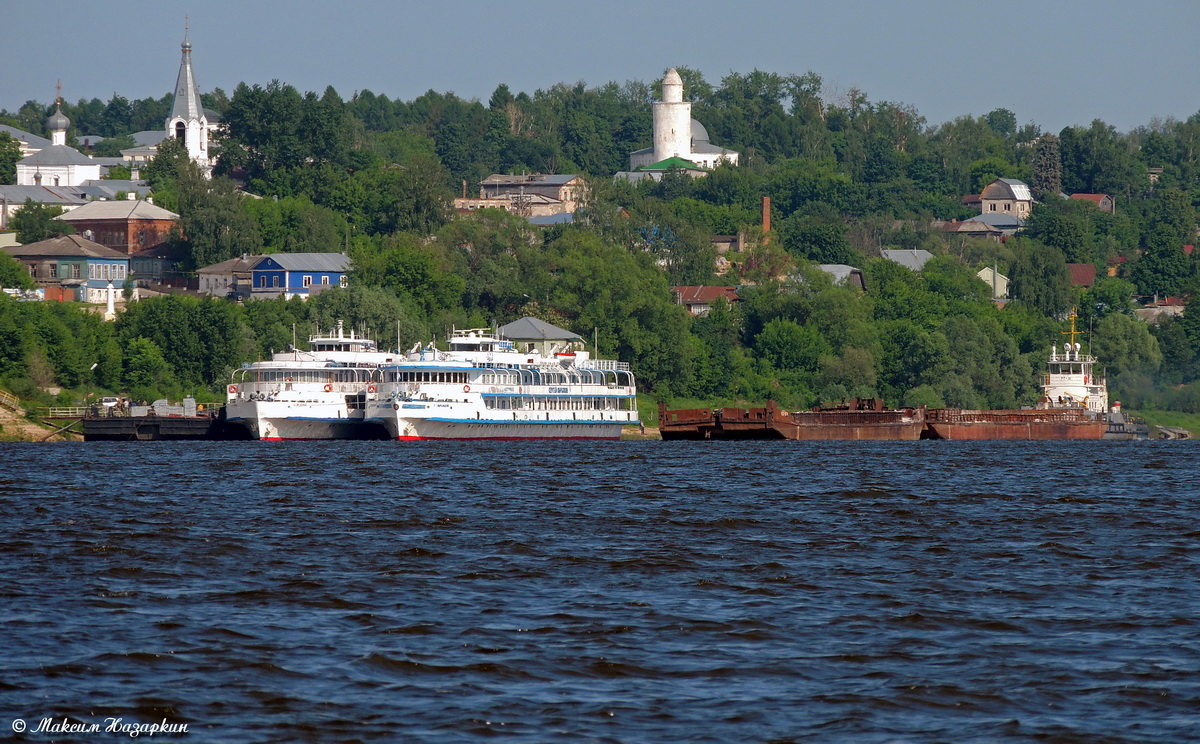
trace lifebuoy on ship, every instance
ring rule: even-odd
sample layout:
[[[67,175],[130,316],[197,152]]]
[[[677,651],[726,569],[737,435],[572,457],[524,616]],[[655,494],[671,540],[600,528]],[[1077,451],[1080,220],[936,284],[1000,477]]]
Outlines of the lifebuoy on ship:
[[[232,384],[228,386],[228,392],[231,394],[237,393],[238,389],[236,385]]]
[[[323,388],[325,392],[331,392],[332,390],[332,385],[328,383],[326,385],[325,383],[324,388]]]
[[[463,392],[465,393],[469,393],[471,389],[469,384],[467,384],[463,386]]]
[[[374,385],[368,385],[367,390],[368,393],[375,393],[376,391],[376,386]]]

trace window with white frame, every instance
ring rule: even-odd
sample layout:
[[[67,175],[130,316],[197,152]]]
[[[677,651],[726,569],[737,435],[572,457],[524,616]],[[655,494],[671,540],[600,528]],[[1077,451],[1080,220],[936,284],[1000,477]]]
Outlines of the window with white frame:
[[[312,275],[303,275],[302,280],[302,286],[306,288],[311,286],[312,282]]]
[[[342,275],[339,281],[339,286],[342,288],[346,288],[348,285],[348,276]]]

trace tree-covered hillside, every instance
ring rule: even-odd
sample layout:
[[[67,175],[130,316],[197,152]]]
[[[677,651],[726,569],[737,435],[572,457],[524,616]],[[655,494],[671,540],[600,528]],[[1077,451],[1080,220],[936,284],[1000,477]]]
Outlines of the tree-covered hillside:
[[[1119,132],[1101,121],[1050,133],[1004,109],[931,125],[911,105],[871,100],[857,90],[831,100],[817,74],[731,73],[715,85],[681,67],[687,97],[714,143],[741,152],[740,166],[722,166],[701,179],[671,172],[659,183],[614,183],[612,173],[627,169],[629,152],[651,145],[651,106],[659,83],[562,84],[530,94],[499,85],[486,103],[432,91],[407,102],[362,90],[346,100],[334,90],[303,93],[280,81],[206,94],[204,103],[224,117],[215,178],[205,179],[176,147],[167,146],[147,171],[159,203],[181,213],[180,243],[193,269],[247,252],[345,250],[354,260],[354,289],[303,303],[255,302],[240,308],[212,300],[161,298],[135,305],[113,326],[96,325],[89,358],[108,360],[89,373],[55,350],[60,311],[0,301],[0,378],[16,389],[52,382],[164,390],[221,386],[228,367],[284,347],[293,335],[341,318],[389,338],[399,323],[402,344],[444,334],[451,325],[488,325],[532,313],[599,341],[600,353],[630,360],[646,388],[660,399],[777,401],[794,408],[846,395],[881,395],[890,403],[1002,408],[1033,402],[1048,345],[1061,341],[1062,319],[1076,305],[1091,348],[1107,364],[1114,395],[1129,404],[1200,410],[1200,306],[1192,299],[1184,316],[1148,325],[1131,315],[1136,303],[1157,296],[1195,296],[1198,260],[1183,247],[1194,243],[1200,188],[1200,115]],[[580,173],[589,178],[590,196],[573,225],[537,230],[518,217],[490,211],[455,217],[449,202],[491,173]],[[977,215],[962,199],[1000,176],[1029,182],[1039,201],[1021,234],[1003,241],[944,235],[933,223]],[[75,134],[122,135],[161,127],[169,99],[131,101],[118,97],[63,106]],[[672,285],[739,284],[741,301],[693,319],[674,301]],[[718,277],[711,236],[741,232],[748,248]],[[1010,277],[1012,302],[1000,310],[975,272],[988,265]],[[864,269],[866,292],[834,284],[815,263],[849,264]],[[0,120],[40,135],[49,107],[32,101]],[[925,249],[936,255],[918,274],[879,257],[888,248]],[[1066,263],[1095,264],[1099,281],[1085,290],[1068,284]],[[1108,194],[1116,199],[1113,214],[1061,194]],[[763,236],[760,221],[762,197],[770,197],[772,233]],[[186,329],[203,323],[203,338]]]

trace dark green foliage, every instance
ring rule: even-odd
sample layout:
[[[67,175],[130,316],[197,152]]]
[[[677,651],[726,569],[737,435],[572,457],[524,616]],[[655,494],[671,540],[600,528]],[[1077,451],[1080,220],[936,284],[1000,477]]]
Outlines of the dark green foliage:
[[[1035,153],[1032,165],[1032,174],[1030,186],[1038,198],[1047,200],[1062,192],[1062,169],[1058,138],[1050,133],[1046,133],[1037,141]]]
[[[55,205],[45,205],[37,203],[28,198],[25,203],[9,222],[10,228],[16,230],[16,240],[23,245],[61,236],[75,234],[75,228],[67,222],[55,218],[63,213],[62,207]]]
[[[8,288],[31,289],[36,286],[32,279],[26,267],[20,262],[6,253],[0,252],[0,287]]]
[[[1009,289],[1010,297],[1045,315],[1056,317],[1064,313],[1068,308],[1070,296],[1065,257],[1059,249],[1047,246],[1028,240],[1019,240],[1014,247],[1015,259],[1009,274],[1010,282]]]
[[[0,132],[0,185],[16,183],[16,163],[22,158],[19,144],[8,132]]]
[[[149,341],[154,346],[138,345],[138,356],[144,356],[147,364],[157,372],[162,370],[154,355],[158,352],[171,370],[170,376],[186,386],[211,386],[223,382],[232,368],[250,355],[250,342],[237,307],[222,299],[168,295],[135,302],[118,318],[116,330],[117,337],[125,351],[127,377],[134,358],[129,351],[137,338]],[[137,384],[152,385],[148,378],[139,377]]]

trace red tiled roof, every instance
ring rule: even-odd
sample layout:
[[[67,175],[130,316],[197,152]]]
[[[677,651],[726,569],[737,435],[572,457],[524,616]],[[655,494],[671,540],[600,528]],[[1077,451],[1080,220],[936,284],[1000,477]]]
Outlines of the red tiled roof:
[[[1078,193],[1070,195],[1070,199],[1078,199],[1090,201],[1098,205],[1109,195],[1103,194],[1095,194]]]
[[[961,202],[962,204],[967,205],[981,202],[981,194],[969,194],[962,197]]]
[[[723,296],[731,303],[739,300],[736,288],[728,286],[705,286],[677,286],[672,288],[680,298],[681,304],[710,304],[718,298]]]
[[[1070,285],[1090,287],[1094,282],[1096,275],[1096,267],[1092,264],[1068,263],[1067,266]]]

